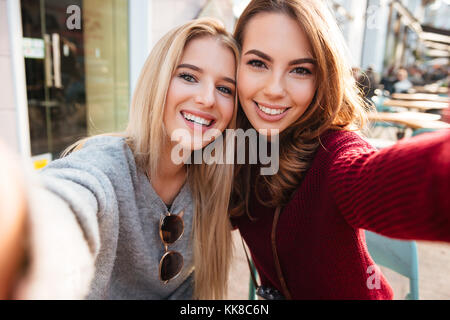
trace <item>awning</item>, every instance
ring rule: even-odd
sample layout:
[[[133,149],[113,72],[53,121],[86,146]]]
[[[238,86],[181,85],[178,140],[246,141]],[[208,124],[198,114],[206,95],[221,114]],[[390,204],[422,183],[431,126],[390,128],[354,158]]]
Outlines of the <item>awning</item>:
[[[417,34],[421,42],[425,45],[427,49],[425,53],[427,56],[434,57],[450,57],[450,30],[440,29],[425,25],[421,25],[420,23],[404,5],[397,0],[392,1],[393,6],[401,16],[402,22],[413,31]]]
[[[442,29],[437,28],[425,25],[422,25],[422,34],[421,38],[424,40],[428,40],[434,42],[450,45],[450,30]]]

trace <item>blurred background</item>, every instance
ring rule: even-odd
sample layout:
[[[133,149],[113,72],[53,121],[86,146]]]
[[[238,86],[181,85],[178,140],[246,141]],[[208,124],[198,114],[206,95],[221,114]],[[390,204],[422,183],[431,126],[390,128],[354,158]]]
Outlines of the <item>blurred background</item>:
[[[0,138],[19,154],[30,159],[33,167],[38,170],[57,157],[64,148],[80,138],[100,133],[124,130],[126,126],[130,101],[141,68],[149,52],[158,39],[170,29],[191,19],[203,16],[219,17],[231,33],[238,17],[249,1],[245,0],[0,0]],[[364,95],[377,109],[369,115],[371,126],[367,133],[372,143],[380,149],[402,138],[449,127],[450,119],[448,97],[450,42],[450,0],[324,0],[333,12],[347,42],[354,75]],[[438,263],[448,266],[450,259],[449,247],[424,244],[419,249],[419,254],[433,256],[432,264],[426,257],[420,263],[429,263],[421,274],[421,298],[450,298],[450,276],[435,279],[442,273]],[[230,297],[246,299],[248,290],[248,281],[235,281],[230,282]],[[247,279],[249,269],[239,249],[232,277]],[[400,287],[400,280],[391,279],[397,291]]]
[[[0,0],[0,98],[0,138],[23,155],[32,157],[35,166],[39,167],[58,156],[65,147],[80,138],[99,133],[124,130],[127,120],[129,103],[141,68],[154,43],[171,28],[193,18],[204,16],[213,16],[223,21],[229,31],[233,31],[235,22],[249,0]],[[355,76],[367,97],[374,101],[380,111],[407,111],[403,105],[386,105],[385,101],[394,93],[422,92],[444,96],[428,105],[445,103],[448,87],[450,31],[450,0],[324,0],[332,10],[347,42]],[[419,107],[414,110],[442,115],[441,109],[424,109]],[[385,133],[394,130],[385,126],[377,134],[383,138],[388,137]],[[405,130],[397,130],[394,134],[401,137]],[[437,119],[436,115],[427,119]]]

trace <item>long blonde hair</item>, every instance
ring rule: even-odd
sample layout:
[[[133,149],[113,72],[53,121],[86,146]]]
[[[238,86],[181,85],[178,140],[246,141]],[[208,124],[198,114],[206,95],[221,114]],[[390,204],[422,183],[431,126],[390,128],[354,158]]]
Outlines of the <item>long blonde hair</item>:
[[[172,30],[159,40],[152,50],[143,67],[132,99],[128,125],[124,134],[133,153],[138,167],[145,172],[148,168],[151,177],[158,172],[158,159],[163,149],[167,134],[162,121],[165,107],[167,92],[173,75],[181,59],[184,49],[189,41],[203,37],[211,37],[218,38],[224,46],[233,52],[237,66],[239,59],[239,51],[233,38],[228,33],[220,21],[210,18],[202,18],[188,22]],[[193,236],[194,242],[194,299],[223,299],[226,293],[232,250],[231,228],[228,213],[229,200],[233,181],[233,164],[207,164],[187,164],[187,183],[189,183],[194,201]],[[236,106],[231,121],[226,129],[235,129],[236,115]],[[215,150],[225,154],[226,150],[218,143]],[[227,144],[226,135],[222,133],[223,145]]]
[[[288,203],[293,193],[298,187],[305,173],[320,142],[320,135],[329,129],[346,130],[355,130],[363,126],[366,120],[365,109],[367,105],[359,94],[359,90],[352,75],[344,39],[331,13],[321,0],[252,0],[240,17],[235,28],[234,36],[241,50],[245,34],[245,29],[251,19],[260,13],[282,13],[298,22],[310,42],[313,57],[316,61],[316,78],[317,88],[313,100],[303,115],[288,128],[280,134],[280,149],[279,170],[277,174],[272,176],[258,176],[255,190],[258,200],[262,203],[269,206],[282,206]],[[250,169],[248,165],[237,166],[235,183],[232,200],[232,215],[240,215],[246,212],[250,216],[248,210],[250,187]],[[240,106],[237,117],[237,127],[246,129],[251,126]],[[262,190],[268,200],[263,200],[260,195]]]

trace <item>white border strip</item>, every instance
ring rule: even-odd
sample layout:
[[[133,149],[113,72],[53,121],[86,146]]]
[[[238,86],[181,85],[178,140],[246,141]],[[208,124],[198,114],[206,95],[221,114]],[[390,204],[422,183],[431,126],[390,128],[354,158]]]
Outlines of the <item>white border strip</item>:
[[[151,28],[152,6],[152,1],[148,0],[147,1],[137,0],[128,0],[129,46],[129,75],[130,103],[142,68],[149,53],[151,48]]]
[[[6,0],[7,7],[8,27],[10,41],[11,53],[12,67],[13,87],[15,100],[17,121],[17,129],[19,144],[19,148],[20,154],[27,157],[31,157],[31,149],[29,127],[27,94],[26,85],[25,68],[22,39],[23,35],[22,28],[21,9],[19,0]]]

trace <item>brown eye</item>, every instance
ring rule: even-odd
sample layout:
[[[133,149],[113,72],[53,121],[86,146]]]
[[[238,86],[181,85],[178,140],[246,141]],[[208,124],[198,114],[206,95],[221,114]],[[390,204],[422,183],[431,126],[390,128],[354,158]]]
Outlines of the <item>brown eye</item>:
[[[232,94],[232,90],[229,88],[224,86],[220,86],[216,88],[218,89],[218,90],[225,94],[230,95]]]
[[[292,69],[292,73],[293,73],[301,75],[308,75],[313,73],[309,70],[303,67],[298,67],[293,70]]]
[[[266,66],[262,61],[254,59],[255,60],[250,60],[247,64],[253,67],[258,68],[265,68]]]
[[[182,73],[177,76],[183,79],[188,82],[196,82],[196,79],[190,74],[186,73]]]

